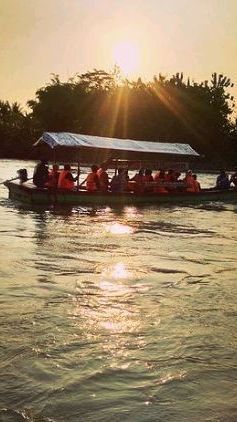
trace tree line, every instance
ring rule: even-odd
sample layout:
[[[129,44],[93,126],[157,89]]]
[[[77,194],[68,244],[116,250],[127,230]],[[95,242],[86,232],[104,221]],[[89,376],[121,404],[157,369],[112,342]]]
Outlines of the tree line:
[[[92,135],[155,141],[188,143],[201,154],[205,156],[205,162],[214,165],[237,165],[237,121],[232,118],[235,105],[235,101],[229,90],[233,85],[230,79],[221,74],[213,73],[210,79],[200,82],[191,81],[190,78],[185,79],[183,73],[178,73],[169,78],[160,74],[147,83],[140,78],[134,81],[122,78],[119,68],[115,67],[113,71],[95,70],[85,73],[76,75],[65,82],[61,81],[58,75],[53,75],[49,83],[35,92],[35,99],[28,101],[28,111],[24,112],[19,104],[0,101],[0,157],[5,158],[37,158],[36,153],[32,145],[44,131],[65,131]]]

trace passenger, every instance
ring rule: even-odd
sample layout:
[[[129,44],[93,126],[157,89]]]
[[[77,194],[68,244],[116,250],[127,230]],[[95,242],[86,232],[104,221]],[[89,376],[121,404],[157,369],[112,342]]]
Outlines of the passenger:
[[[192,170],[188,170],[186,173],[185,177],[184,177],[183,181],[186,185],[186,191],[189,192],[194,192],[193,179],[193,177]]]
[[[169,169],[166,176],[166,181],[169,182],[176,182],[176,175],[174,170],[173,169]]]
[[[26,169],[24,168],[22,169],[17,170],[18,177],[20,181],[20,184],[22,184],[28,180],[28,174]]]
[[[161,170],[157,172],[154,178],[154,181],[157,182],[156,187],[155,185],[154,191],[158,193],[166,193],[168,192],[165,186],[162,185],[166,182],[166,178],[165,171],[163,169],[159,169]]]
[[[99,169],[97,170],[97,174],[99,179],[100,191],[105,192],[109,191],[108,190],[109,182],[109,177],[106,171],[107,170],[107,166],[106,163],[102,163]]]
[[[201,190],[201,186],[197,179],[197,175],[195,174],[193,174],[193,184],[194,192],[200,192]]]
[[[58,182],[58,188],[63,189],[72,190],[74,187],[74,181],[77,181],[79,176],[79,174],[75,177],[74,178],[71,172],[71,168],[70,164],[65,164],[64,166],[64,170],[61,170],[59,175]]]
[[[125,169],[124,172],[125,177],[128,183],[129,179],[130,180],[128,172],[128,169]]]
[[[154,180],[156,181],[160,180],[159,181],[165,182],[166,181],[166,177],[165,170],[161,169],[156,173],[155,177],[154,175]]]
[[[100,184],[99,177],[97,173],[98,169],[98,166],[96,165],[92,165],[91,167],[91,171],[88,175],[86,179],[86,187],[87,191],[92,192],[98,191],[100,188]]]
[[[39,188],[44,188],[46,185],[49,179],[48,165],[48,161],[44,160],[41,160],[35,167],[33,177],[33,183]]]
[[[168,191],[169,192],[175,192],[177,187],[177,171],[176,173],[174,169],[169,169],[166,175],[166,180],[167,184],[166,188]]]
[[[146,169],[145,172],[144,179],[145,183],[144,192],[150,193],[154,191],[154,187],[152,183],[153,181],[154,183],[154,179],[152,175],[152,170],[150,169]]]
[[[153,182],[154,180],[153,176],[152,175],[152,170],[150,169],[146,169],[145,172],[145,181],[148,182]]]
[[[230,179],[230,183],[233,183],[236,188],[237,186],[237,167],[234,168],[234,173],[232,174]]]
[[[47,185],[48,187],[53,188],[57,188],[58,186],[59,175],[60,175],[59,169],[59,165],[57,164],[53,164],[52,170],[49,173],[49,179]]]
[[[216,180],[216,188],[223,190],[229,189],[230,187],[230,181],[227,173],[226,173],[224,169],[220,170],[220,174],[218,176]]]
[[[123,168],[119,168],[118,170],[118,174],[114,176],[113,177],[111,181],[111,191],[114,192],[123,192],[127,190],[127,186],[128,182],[127,181],[126,174]]]
[[[178,171],[175,171],[175,177],[174,175],[175,179],[175,182],[183,182],[179,179],[181,175],[182,174]]]
[[[145,179],[144,174],[144,170],[145,169],[141,168],[138,173],[137,172],[133,178],[131,178],[131,181],[136,182],[133,189],[135,193],[142,193],[144,190],[144,185]]]
[[[180,180],[181,173],[179,171],[175,171],[175,192],[185,192],[186,190],[186,184],[181,178]]]
[[[135,181],[139,183],[142,183],[144,180],[144,169],[142,168],[138,171],[138,173],[134,174],[136,175],[129,180],[134,181]]]

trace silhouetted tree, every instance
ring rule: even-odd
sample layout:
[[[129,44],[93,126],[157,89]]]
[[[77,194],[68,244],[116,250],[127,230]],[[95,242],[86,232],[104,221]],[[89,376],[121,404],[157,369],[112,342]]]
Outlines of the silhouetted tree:
[[[50,82],[36,92],[35,99],[28,102],[30,110],[27,114],[22,112],[18,104],[11,105],[7,102],[0,102],[0,129],[1,155],[19,155],[20,150],[29,153],[29,137],[32,141],[44,131],[67,131],[103,136],[157,141],[189,143],[202,154],[206,155],[208,163],[212,161],[218,164],[224,162],[234,162],[237,147],[236,123],[231,118],[235,103],[229,92],[233,85],[228,77],[213,72],[210,80],[198,83],[189,79],[185,80],[183,73],[177,73],[169,78],[161,74],[154,76],[153,80],[145,83],[140,77],[135,81],[123,79],[119,68],[115,67],[111,73],[96,69],[82,74],[77,74],[66,82],[62,82],[58,75],[52,75]]]

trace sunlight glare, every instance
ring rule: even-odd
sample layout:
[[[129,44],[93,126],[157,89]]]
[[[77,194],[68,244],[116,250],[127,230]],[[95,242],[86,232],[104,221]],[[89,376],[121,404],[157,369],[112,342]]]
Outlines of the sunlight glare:
[[[102,275],[102,279],[100,283],[99,283],[101,288],[105,290],[120,290],[125,288],[127,289],[128,288],[122,285],[114,284],[112,280],[125,279],[131,279],[133,276],[132,272],[128,271],[124,263],[120,262],[115,264],[114,264],[110,267],[103,270],[101,274]]]
[[[106,231],[112,234],[130,234],[134,232],[134,229],[132,227],[122,224],[115,222],[117,223],[113,223],[106,227]]]
[[[125,42],[121,42],[116,45],[113,51],[113,56],[116,63],[121,69],[126,76],[130,76],[131,75],[138,70],[139,64],[139,50],[138,45],[132,42],[124,41]]]
[[[122,263],[117,263],[114,267],[114,269],[112,273],[112,275],[115,279],[128,278],[129,274],[124,264]]]

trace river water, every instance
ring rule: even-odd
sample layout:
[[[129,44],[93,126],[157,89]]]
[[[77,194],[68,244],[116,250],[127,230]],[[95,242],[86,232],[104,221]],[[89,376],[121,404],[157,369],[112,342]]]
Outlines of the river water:
[[[73,422],[84,421],[174,422],[185,421],[233,422],[237,420],[236,388],[237,384],[237,334],[236,330],[237,308],[237,228],[236,221],[237,205],[218,202],[186,207],[175,206],[113,209],[108,207],[96,209],[86,208],[27,209],[8,200],[6,187],[0,185],[1,252],[0,262],[0,422],[37,421]],[[32,170],[35,163],[10,160],[0,160],[1,180],[14,177],[18,168],[25,167]],[[211,186],[216,177],[212,175],[199,175],[202,186]]]

